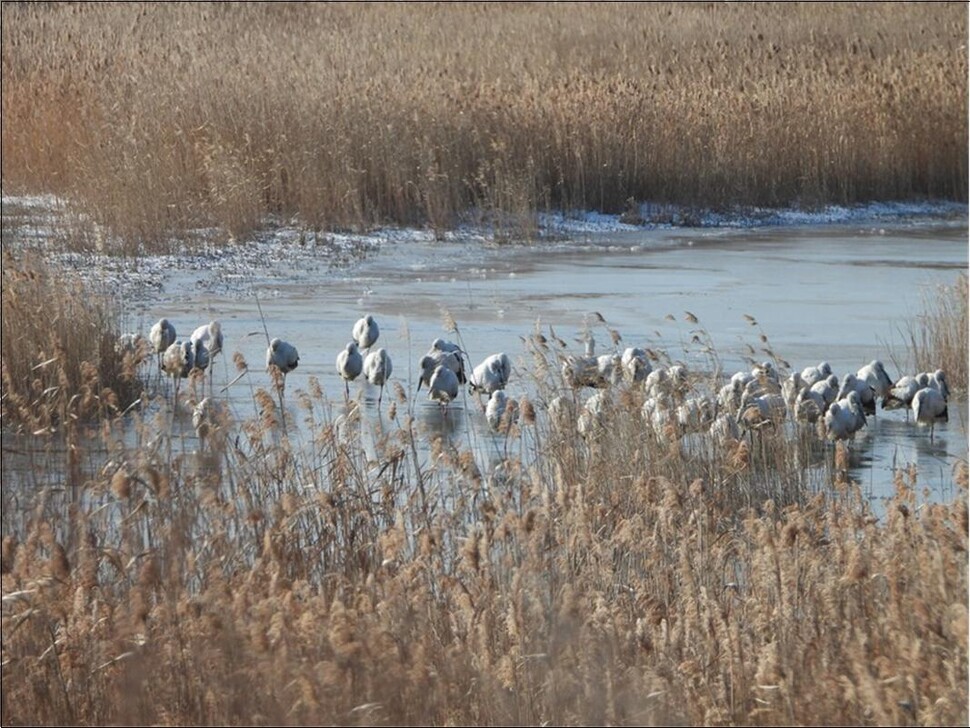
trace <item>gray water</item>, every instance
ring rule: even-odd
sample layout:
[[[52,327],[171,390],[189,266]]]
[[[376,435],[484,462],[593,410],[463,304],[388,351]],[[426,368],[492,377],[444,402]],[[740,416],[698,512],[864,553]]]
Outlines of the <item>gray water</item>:
[[[264,370],[267,335],[289,341],[300,350],[300,366],[287,377],[286,393],[307,389],[310,377],[317,377],[331,401],[342,402],[345,388],[334,367],[336,355],[350,339],[353,323],[366,312],[374,315],[382,328],[378,345],[386,348],[394,361],[394,377],[413,398],[420,359],[435,337],[459,339],[445,330],[445,312],[454,318],[473,365],[492,353],[505,351],[517,366],[507,392],[512,396],[529,393],[528,358],[522,339],[539,327],[548,336],[551,327],[576,352],[583,351],[578,339],[587,324],[597,339],[597,354],[613,350],[608,327],[623,336],[618,348],[640,346],[662,351],[693,368],[710,368],[711,361],[691,339],[699,331],[712,339],[726,376],[766,358],[765,347],[798,370],[826,359],[840,377],[879,357],[894,379],[907,373],[903,335],[937,285],[951,284],[969,267],[966,224],[918,222],[876,227],[846,225],[749,229],[685,229],[603,233],[551,244],[488,246],[478,240],[386,242],[365,257],[338,270],[302,263],[291,271],[278,262],[250,271],[244,280],[230,280],[216,270],[171,272],[158,290],[147,289],[126,303],[132,329],[144,332],[161,316],[168,316],[182,336],[213,318],[222,321],[227,353],[241,352],[251,371],[223,395],[241,418],[253,415],[252,386],[268,387],[270,380]],[[916,427],[903,411],[879,411],[855,440],[858,466],[850,474],[877,500],[891,496],[894,468],[915,464],[932,500],[952,498],[952,468],[967,457],[967,402],[951,400],[949,422],[937,424],[932,442],[927,429]],[[445,416],[422,398],[417,410],[426,425],[453,433],[484,431],[483,417],[471,400],[455,401]],[[225,356],[213,368],[217,388],[237,375]],[[376,390],[355,381],[350,395],[362,394],[373,412]]]

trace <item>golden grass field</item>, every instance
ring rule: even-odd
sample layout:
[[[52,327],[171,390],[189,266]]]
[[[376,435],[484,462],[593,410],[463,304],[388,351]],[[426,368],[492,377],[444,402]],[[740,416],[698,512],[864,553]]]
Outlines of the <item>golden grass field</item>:
[[[288,415],[302,418],[298,437],[281,415],[282,391],[256,388],[252,418],[233,421],[223,409],[195,436],[186,413],[164,405],[127,410],[157,363],[114,353],[124,312],[35,255],[5,247],[2,278],[2,680],[2,725],[541,725],[967,725],[968,718],[968,468],[954,468],[952,503],[929,503],[918,471],[898,470],[896,498],[879,515],[847,473],[848,449],[764,433],[743,438],[651,436],[641,422],[642,390],[617,387],[600,421],[583,434],[546,408],[562,384],[552,342],[528,339],[536,381],[507,430],[501,464],[484,470],[468,442],[420,441],[412,397],[399,385],[386,392],[382,436],[372,443],[368,415],[327,400],[318,383],[285,394]],[[967,198],[966,4],[253,5],[3,4],[3,193],[54,193],[69,201],[79,222],[102,222],[132,250],[202,225],[241,237],[275,214],[325,228],[393,222],[449,227],[471,208],[517,219],[547,208],[625,209],[629,198],[703,206],[812,204],[921,197]],[[906,356],[920,368],[943,366],[956,390],[967,382],[967,283],[965,277],[929,298],[909,329]],[[804,481],[804,458],[826,458],[823,489]],[[6,477],[53,481],[63,473],[62,487],[15,488]]]
[[[127,241],[159,241],[188,228],[214,226],[235,237],[258,227],[268,213],[297,218],[309,226],[335,227],[394,222],[448,228],[470,210],[504,219],[524,220],[537,210],[582,208],[621,213],[631,200],[712,207],[739,205],[810,205],[925,197],[967,199],[967,8],[965,3],[401,4],[3,4],[2,182],[5,193],[50,192],[64,196]]]

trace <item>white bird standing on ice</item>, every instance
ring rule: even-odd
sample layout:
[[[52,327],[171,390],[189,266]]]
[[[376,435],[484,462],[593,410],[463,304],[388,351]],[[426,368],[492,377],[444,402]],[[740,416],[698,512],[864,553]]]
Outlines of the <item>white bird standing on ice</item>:
[[[384,386],[389,379],[392,373],[392,362],[390,357],[384,348],[380,348],[375,351],[368,353],[363,362],[363,372],[368,381],[373,385],[380,387],[380,392],[378,400],[378,409],[381,405]]]
[[[825,414],[824,421],[827,437],[831,440],[846,440],[850,438],[867,423],[866,418],[858,392],[853,390],[849,392],[847,397],[832,403]]]
[[[912,401],[912,408],[917,425],[930,425],[930,439],[932,442],[936,419],[948,420],[947,401],[939,390],[933,387],[925,387],[917,391]]]
[[[175,380],[174,402],[178,400],[178,392],[181,379],[187,378],[194,365],[194,347],[190,341],[181,342],[175,341],[166,349],[161,361],[163,371]]]
[[[361,373],[363,369],[363,358],[357,346],[356,342],[350,342],[346,346],[338,355],[336,359],[336,369],[345,383],[345,391],[347,399],[349,399],[349,382],[355,380]]]
[[[266,359],[267,369],[273,366],[277,367],[283,376],[283,389],[285,390],[286,375],[297,367],[299,362],[299,355],[296,347],[278,338],[273,338],[267,350]]]
[[[883,409],[891,410],[906,407],[907,419],[914,395],[929,382],[920,383],[919,376],[904,375],[890,389],[886,396],[883,399],[882,405]]]
[[[949,389],[945,378],[945,374],[942,369],[938,369],[932,372],[921,373],[918,377],[926,376],[926,386],[933,388],[940,392],[944,400],[948,401],[949,395]]]
[[[158,355],[159,361],[159,369],[163,369],[163,356],[166,352],[168,348],[176,342],[177,336],[175,328],[166,318],[162,318],[150,328],[149,338],[154,351]]]
[[[508,398],[504,390],[497,390],[492,393],[486,406],[486,419],[491,429],[498,432],[505,430],[518,419],[518,407],[515,401]]]
[[[778,426],[787,418],[787,405],[782,394],[770,392],[751,397],[744,396],[736,418],[737,423],[743,430],[753,430],[768,426]]]
[[[475,368],[469,381],[470,388],[473,393],[480,392],[490,395],[495,391],[505,388],[511,375],[511,361],[505,353],[492,354]]]
[[[427,354],[452,369],[456,374],[460,384],[466,383],[467,379],[465,372],[464,359],[465,353],[458,345],[440,338],[436,338],[433,342]]]
[[[202,341],[212,357],[220,353],[223,347],[223,335],[220,322],[216,321],[212,321],[208,324],[200,326],[194,330],[190,338],[192,342]]]
[[[458,354],[454,352],[447,352],[433,349],[419,361],[419,365],[422,371],[419,377],[418,391],[420,391],[422,384],[430,387],[432,377],[437,367],[444,366],[456,375],[456,380],[461,384],[465,382],[464,369]]]
[[[449,367],[439,364],[435,368],[430,378],[429,387],[429,399],[437,400],[441,405],[443,409],[446,406],[458,396],[459,388],[459,384],[457,376]]]
[[[840,388],[836,398],[838,400],[844,399],[850,391],[854,391],[858,393],[861,404],[866,414],[873,414],[876,408],[875,395],[873,390],[866,381],[851,373],[847,373],[844,377]]]
[[[364,349],[369,351],[371,347],[379,338],[379,327],[373,315],[369,314],[355,322],[353,329],[352,335],[359,349]]]
[[[893,386],[893,382],[886,371],[882,362],[878,360],[873,360],[870,363],[859,369],[856,375],[858,379],[866,382],[874,392],[876,396],[884,400],[888,395]]]

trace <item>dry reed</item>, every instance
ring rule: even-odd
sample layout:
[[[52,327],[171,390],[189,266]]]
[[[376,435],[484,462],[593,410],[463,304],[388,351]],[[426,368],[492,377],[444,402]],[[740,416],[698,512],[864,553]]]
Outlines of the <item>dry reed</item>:
[[[701,206],[845,203],[930,196],[967,199],[967,7],[962,3],[760,4],[432,4],[3,4],[2,184],[7,194],[46,190],[71,200],[128,246],[163,241],[189,228],[216,226],[237,237],[260,225],[267,215],[298,216],[306,225],[336,227],[392,222],[447,228],[472,208],[498,224],[530,229],[536,210],[590,208],[619,213],[633,200]]]
[[[273,395],[257,390],[258,416],[236,423],[225,410],[208,424],[204,447],[171,410],[105,421],[91,449],[105,452],[81,459],[66,491],[58,467],[46,469],[25,497],[5,456],[3,499],[3,724],[11,724],[585,724],[965,724],[967,717],[967,469],[953,473],[957,496],[950,504],[920,503],[918,473],[897,472],[896,495],[880,516],[843,473],[824,467],[825,484],[802,481],[805,446],[765,432],[742,442],[646,431],[638,415],[644,394],[634,388],[614,388],[601,417],[580,436],[574,418],[555,421],[546,405],[561,389],[555,340],[532,337],[529,353],[536,360],[534,393],[492,457],[440,434],[428,445],[405,407],[411,394],[399,388],[397,417],[377,424],[353,405],[337,418],[317,382],[288,396],[288,422],[303,418],[303,431],[283,427]]]
[[[968,384],[968,332],[970,328],[968,278],[967,274],[961,274],[954,285],[942,285],[924,296],[922,311],[907,327],[908,351],[909,357],[915,366],[915,371],[932,371],[943,369],[951,386],[958,391],[966,392]]]

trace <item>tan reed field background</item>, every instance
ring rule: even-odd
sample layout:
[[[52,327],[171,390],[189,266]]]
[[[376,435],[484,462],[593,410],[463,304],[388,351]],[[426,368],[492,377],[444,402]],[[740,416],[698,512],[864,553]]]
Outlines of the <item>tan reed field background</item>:
[[[239,236],[259,225],[267,213],[297,216],[309,226],[354,226],[391,222],[448,227],[470,208],[527,225],[534,210],[584,208],[619,213],[631,199],[705,206],[841,203],[929,196],[964,200],[967,196],[967,6],[963,3],[406,4],[3,4],[2,180],[5,193],[51,192],[66,196],[128,241],[154,241],[190,227],[213,226]]]

